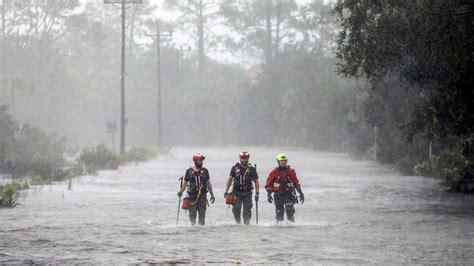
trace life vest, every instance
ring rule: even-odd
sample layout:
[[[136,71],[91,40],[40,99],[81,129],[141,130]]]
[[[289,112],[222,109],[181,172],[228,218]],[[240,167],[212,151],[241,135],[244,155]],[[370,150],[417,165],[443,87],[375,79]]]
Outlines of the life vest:
[[[190,168],[190,176],[188,184],[188,194],[191,196],[196,196],[199,192],[200,189],[202,193],[207,193],[207,177],[206,173],[202,167],[200,170],[196,171],[192,168]]]
[[[293,192],[294,188],[292,181],[290,180],[289,173],[290,168],[288,165],[285,170],[283,175],[280,173],[284,172],[280,170],[279,167],[276,167],[275,170],[278,175],[276,180],[274,184],[273,185],[273,191],[276,191],[281,193],[286,192]]]
[[[248,163],[248,167],[244,168],[243,166],[242,168],[238,162],[235,166],[235,174],[233,178],[233,190],[236,191],[242,192],[243,191],[251,191],[253,187],[252,186],[252,178],[251,174],[252,170],[252,166]]]

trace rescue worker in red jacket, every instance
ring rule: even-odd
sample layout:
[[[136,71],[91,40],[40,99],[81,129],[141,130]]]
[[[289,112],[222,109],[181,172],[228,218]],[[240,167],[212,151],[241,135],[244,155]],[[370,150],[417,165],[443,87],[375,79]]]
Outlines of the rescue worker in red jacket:
[[[210,198],[211,203],[214,203],[215,199],[212,186],[210,180],[209,172],[203,165],[203,161],[206,157],[201,154],[196,152],[193,157],[194,166],[186,170],[184,181],[178,193],[179,198],[187,188],[187,194],[188,194],[186,198],[190,201],[190,205],[188,209],[189,213],[189,218],[192,226],[196,223],[196,218],[199,214],[199,225],[205,225],[205,218],[207,206],[207,192],[210,192],[211,197]]]
[[[286,210],[287,220],[293,222],[294,222],[294,216],[295,212],[294,205],[297,201],[295,190],[298,191],[300,200],[303,205],[304,201],[304,196],[296,174],[296,170],[287,165],[288,157],[284,154],[279,154],[276,159],[278,164],[278,166],[270,172],[266,182],[265,188],[268,194],[268,202],[270,203],[274,202],[276,209],[276,220],[279,222],[284,220],[284,213]],[[271,196],[273,191],[273,197]]]
[[[253,191],[252,181],[255,185],[255,201],[258,201],[259,197],[259,188],[258,175],[255,167],[252,166],[249,162],[250,154],[246,151],[241,151],[239,155],[239,163],[236,163],[231,169],[226,185],[224,196],[224,198],[230,197],[234,197],[235,201],[232,205],[232,210],[236,223],[241,224],[241,215],[243,218],[244,224],[249,225],[252,213],[251,210],[253,206],[252,201],[252,189]],[[231,186],[232,184],[232,189],[231,193],[228,192]]]

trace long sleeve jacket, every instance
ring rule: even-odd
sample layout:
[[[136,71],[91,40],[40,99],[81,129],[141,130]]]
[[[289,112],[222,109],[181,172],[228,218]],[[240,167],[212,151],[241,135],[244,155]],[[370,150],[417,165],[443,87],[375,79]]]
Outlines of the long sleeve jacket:
[[[285,169],[281,169],[277,167],[270,172],[268,177],[266,181],[265,187],[266,191],[283,193],[286,192],[292,192],[294,188],[296,190],[300,189],[300,185],[296,173],[295,169],[291,168],[288,165]]]

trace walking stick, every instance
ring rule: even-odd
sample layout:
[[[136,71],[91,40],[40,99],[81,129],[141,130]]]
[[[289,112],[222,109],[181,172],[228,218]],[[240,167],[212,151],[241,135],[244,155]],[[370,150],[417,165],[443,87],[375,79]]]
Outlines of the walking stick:
[[[178,226],[179,216],[180,210],[181,200],[181,196],[179,196],[178,209],[177,211],[176,226]],[[179,178],[180,184],[180,191],[181,191],[183,180],[183,176]]]
[[[255,200],[256,208],[256,224],[258,224],[258,200]],[[257,165],[255,164],[254,163],[255,171],[257,171]]]
[[[258,224],[258,200],[255,201],[256,205],[256,224]]]

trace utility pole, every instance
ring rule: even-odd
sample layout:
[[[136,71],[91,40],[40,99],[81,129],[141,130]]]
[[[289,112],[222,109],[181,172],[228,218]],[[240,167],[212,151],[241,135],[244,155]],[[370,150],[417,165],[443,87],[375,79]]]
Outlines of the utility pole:
[[[161,38],[171,38],[172,34],[171,30],[168,34],[161,34],[160,29],[159,20],[157,23],[156,34],[147,34],[145,31],[145,35],[147,36],[156,38],[157,60],[157,145],[160,149],[162,145],[162,117],[161,104],[162,100],[161,93],[161,44]]]
[[[121,113],[120,136],[120,152],[122,155],[125,151],[125,133],[126,133],[125,129],[127,122],[125,108],[125,74],[126,76],[125,67],[125,23],[126,19],[125,15],[126,11],[125,5],[128,3],[142,3],[142,0],[104,0],[104,3],[110,3],[114,4],[119,3],[121,4],[121,70],[120,74],[121,80]]]
[[[374,126],[374,160],[377,161],[377,144],[378,130],[377,126]]]
[[[181,53],[180,49],[177,49],[176,52],[176,85],[176,90],[179,89],[180,70],[180,61]]]
[[[6,67],[6,48],[5,41],[6,43],[5,28],[5,0],[2,0],[2,73],[0,83],[2,86],[5,79]]]

